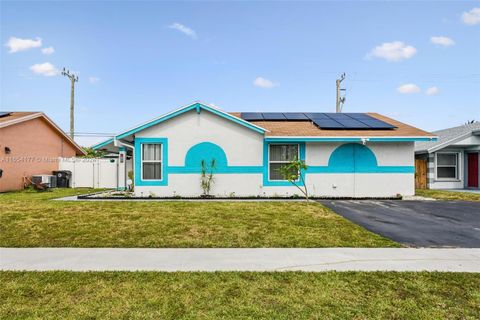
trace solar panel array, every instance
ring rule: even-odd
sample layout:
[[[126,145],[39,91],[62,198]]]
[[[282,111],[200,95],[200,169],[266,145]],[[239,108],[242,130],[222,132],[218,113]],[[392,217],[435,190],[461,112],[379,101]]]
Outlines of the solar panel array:
[[[248,121],[310,121],[322,129],[365,129],[369,130],[374,129],[393,129],[398,127],[377,119],[365,113],[282,113],[270,112],[266,113],[252,112],[246,112],[241,114],[241,118]]]
[[[6,112],[0,111],[0,117],[2,117],[7,116],[11,114],[11,112]]]

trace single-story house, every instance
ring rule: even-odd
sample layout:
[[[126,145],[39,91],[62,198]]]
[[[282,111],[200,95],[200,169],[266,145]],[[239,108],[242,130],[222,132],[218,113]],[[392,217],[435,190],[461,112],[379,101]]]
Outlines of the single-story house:
[[[0,112],[0,192],[22,189],[32,175],[52,174],[52,171],[59,169],[59,157],[72,157],[85,154],[81,147],[78,145],[67,135],[49,118],[41,112]]]
[[[415,143],[415,151],[417,178],[417,187],[421,188],[440,189],[461,189],[466,188],[479,189],[480,122],[475,122],[464,125],[433,132],[439,139],[436,141],[427,141]]]
[[[208,166],[215,159],[214,178],[211,195],[222,196],[292,196],[301,194],[298,189],[285,179],[277,169],[295,158],[303,160],[309,168],[301,173],[311,195],[335,197],[385,197],[414,194],[414,142],[435,140],[434,135],[376,113],[302,113],[298,112],[278,113],[226,112],[208,104],[196,102],[122,132],[108,140],[93,146],[94,149],[118,153],[122,157],[133,155],[135,196],[198,196],[202,194],[200,174],[202,170],[202,159]]]

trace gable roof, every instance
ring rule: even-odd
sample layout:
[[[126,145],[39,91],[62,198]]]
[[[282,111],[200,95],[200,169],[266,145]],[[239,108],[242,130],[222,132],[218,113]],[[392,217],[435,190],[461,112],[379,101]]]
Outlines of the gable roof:
[[[419,153],[426,152],[431,153],[449,146],[450,145],[462,140],[474,134],[480,134],[480,122],[477,121],[473,123],[445,129],[432,132],[438,136],[437,141],[425,142],[420,142],[415,144],[415,152]]]
[[[321,129],[310,121],[293,121],[289,120],[273,121],[249,121],[252,123],[267,129],[266,136],[271,137],[398,137],[421,138],[434,139],[435,135],[414,127],[376,113],[366,113],[376,119],[383,121],[398,127],[394,129],[357,130],[333,129]],[[238,117],[242,114],[239,112],[230,113]]]
[[[376,138],[391,138],[399,141],[430,140],[436,139],[435,135],[414,127],[376,113],[367,113],[372,117],[389,123],[397,127],[396,129],[370,130],[342,130],[322,129],[315,125],[310,121],[293,121],[289,120],[281,121],[249,121],[242,119],[240,112],[225,112],[211,105],[200,102],[195,102],[120,133],[109,139],[92,146],[93,149],[100,149],[109,146],[117,140],[123,139],[145,129],[177,116],[191,110],[197,111],[204,110],[208,111],[262,134],[266,137],[275,138],[289,137],[290,138],[319,138],[323,137],[328,138],[367,138],[371,137]]]
[[[134,134],[138,132],[180,115],[184,113],[195,109],[198,114],[202,110],[210,112],[228,120],[236,123],[247,128],[257,132],[257,133],[264,134],[267,130],[261,127],[251,123],[241,118],[226,112],[206,103],[198,102],[194,102],[194,103],[187,105],[161,116],[148,121],[118,134],[112,138],[92,146],[93,149],[98,149],[103,147],[111,143],[117,139],[121,139]]]
[[[84,150],[69,136],[48,117],[42,112],[9,112],[8,114],[0,117],[0,129],[17,124],[25,122],[31,120],[35,119],[40,118],[44,119],[47,123],[52,128],[69,142],[76,150],[77,154],[82,155],[86,154]]]

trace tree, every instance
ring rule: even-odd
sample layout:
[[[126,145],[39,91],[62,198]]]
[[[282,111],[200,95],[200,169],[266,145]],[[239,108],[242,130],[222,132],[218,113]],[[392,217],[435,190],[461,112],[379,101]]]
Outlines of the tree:
[[[83,149],[86,153],[86,155],[81,157],[86,158],[98,158],[103,157],[106,153],[106,152],[98,150],[96,150],[90,147],[83,147]]]
[[[283,178],[291,183],[301,191],[305,197],[307,202],[309,201],[308,190],[302,172],[308,169],[308,167],[303,160],[294,159],[287,164],[282,166],[277,170],[282,174]]]

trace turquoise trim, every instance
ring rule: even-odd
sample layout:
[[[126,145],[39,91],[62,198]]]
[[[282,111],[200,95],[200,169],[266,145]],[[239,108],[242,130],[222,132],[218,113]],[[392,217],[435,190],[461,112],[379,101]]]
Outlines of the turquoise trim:
[[[164,186],[168,185],[168,176],[169,172],[168,161],[168,138],[135,138],[135,154],[134,158],[135,164],[135,186]],[[142,180],[141,159],[141,145],[148,143],[162,143],[162,180]]]
[[[356,170],[353,168],[343,168],[339,167],[335,168],[331,168],[327,166],[308,166],[308,174],[338,174],[353,173],[357,174],[374,173],[411,173],[411,174],[415,173],[415,166],[380,166],[372,168],[357,168]]]
[[[265,129],[259,128],[244,120],[235,117],[224,112],[219,111],[203,104],[199,103],[196,103],[189,106],[183,108],[175,112],[168,114],[157,119],[149,122],[136,128],[132,129],[117,136],[116,135],[116,139],[121,139],[128,136],[170,119],[189,111],[194,109],[198,112],[202,109],[206,110],[221,117],[234,122],[262,134],[265,132]]]
[[[111,138],[107,140],[92,146],[91,148],[95,150],[99,149],[113,142],[113,140],[115,139]]]
[[[271,137],[267,137],[264,141],[271,142],[362,142],[362,137],[299,137],[291,138]],[[427,141],[436,141],[438,138],[406,137],[393,137],[385,138],[379,137],[377,138],[373,137],[366,138],[368,142],[404,142]]]
[[[126,147],[122,147],[124,146],[120,147],[119,146],[119,151],[121,152],[123,152],[121,151],[126,152]]]
[[[273,181],[269,180],[269,145],[274,144],[279,144],[292,143],[290,142],[277,141],[275,142],[269,142],[265,138],[263,146],[263,186],[293,186],[292,182],[286,181]],[[305,161],[306,155],[306,150],[304,142],[296,142],[299,146],[299,150],[300,160]],[[303,169],[300,174],[302,175],[304,181],[306,177],[306,173]],[[298,183],[299,186],[304,186],[304,183],[300,180]]]
[[[213,171],[215,175],[216,174],[261,174],[263,171],[263,166],[226,166],[228,167],[217,168]],[[201,173],[201,168],[199,167],[172,166],[171,166],[170,165],[168,170],[170,174],[186,174]]]

